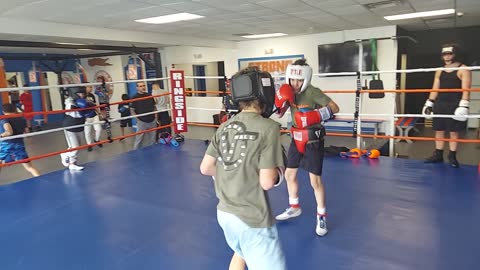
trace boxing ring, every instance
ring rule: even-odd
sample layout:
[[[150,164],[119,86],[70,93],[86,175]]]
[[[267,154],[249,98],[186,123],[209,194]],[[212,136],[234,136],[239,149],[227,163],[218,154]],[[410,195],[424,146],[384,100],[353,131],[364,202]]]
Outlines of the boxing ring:
[[[110,159],[86,164],[85,171],[73,173],[66,170],[50,173],[34,179],[0,187],[0,239],[1,269],[17,269],[227,269],[231,252],[216,221],[216,200],[211,178],[202,176],[197,170],[207,145],[201,140],[188,140],[179,148],[151,146]],[[315,212],[315,201],[305,172],[299,171],[300,187],[305,215],[277,225],[290,269],[475,269],[480,263],[476,250],[480,234],[480,179],[475,166],[463,166],[453,170],[446,164],[425,165],[420,161],[382,157],[378,160],[362,159],[345,160],[335,157],[327,157],[324,164],[324,174],[329,210],[329,234],[322,238],[315,237],[312,217]],[[282,211],[286,201],[286,185],[268,192],[275,214]]]
[[[200,175],[199,165],[207,146],[203,140],[187,140],[178,147],[154,145],[112,158],[84,164],[86,170],[74,172],[67,169],[53,172],[26,181],[0,186],[0,239],[1,269],[227,269],[232,254],[216,221],[216,199],[211,178]],[[327,192],[327,203],[329,211],[329,234],[321,239],[315,235],[312,219],[316,212],[314,196],[305,171],[299,170],[300,192],[304,214],[295,219],[277,224],[289,269],[476,269],[480,263],[475,247],[480,239],[480,178],[477,166],[463,165],[453,170],[447,163],[425,165],[422,161],[382,157],[378,159],[325,157],[323,177]],[[274,214],[282,212],[288,200],[286,184],[268,192]],[[431,138],[361,134],[361,124],[356,135],[360,138],[435,140]],[[348,93],[390,92],[399,90],[357,90],[324,91],[337,94]],[[30,157],[29,161],[52,157],[73,150],[67,149]],[[64,130],[60,128],[21,135],[25,137]],[[113,141],[136,135],[132,134],[111,138]],[[462,139],[458,142],[477,143],[480,140]],[[4,167],[22,163],[18,161],[0,165]],[[187,123],[199,126],[216,126],[204,123]],[[327,135],[352,137],[352,135],[330,133]],[[84,149],[91,145],[81,145],[75,149]],[[391,118],[409,115],[384,115]],[[372,115],[361,114],[359,120]],[[114,106],[128,101],[109,103]],[[108,146],[108,140],[98,142]],[[452,117],[437,114],[433,117]],[[151,132],[162,127],[141,132]],[[468,118],[479,118],[471,114]]]

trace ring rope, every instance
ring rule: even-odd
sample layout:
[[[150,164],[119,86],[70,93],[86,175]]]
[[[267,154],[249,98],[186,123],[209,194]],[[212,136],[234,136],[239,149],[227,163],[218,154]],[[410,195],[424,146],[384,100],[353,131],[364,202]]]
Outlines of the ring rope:
[[[72,84],[52,85],[46,85],[22,87],[16,87],[0,88],[0,92],[16,91],[21,90],[28,90],[26,91],[33,90],[43,89],[54,88],[64,88],[80,86],[100,86],[104,84],[101,82],[95,82],[93,83],[76,83]],[[167,80],[171,78],[169,77],[164,77],[160,78],[141,79],[133,80],[125,80],[119,81],[105,82],[105,84],[118,84],[123,83],[144,82],[152,81]]]
[[[357,134],[358,136],[363,138],[386,139],[399,139],[404,140],[406,139],[424,141],[439,141],[452,142],[475,143],[480,143],[480,139],[457,139],[443,138],[421,137],[397,136],[383,135],[361,134]],[[189,122],[186,124],[194,126],[211,127],[218,128],[220,125],[196,122]],[[352,137],[350,134],[344,133],[327,132],[326,134],[327,136]],[[290,130],[281,130],[280,133],[290,133]]]
[[[444,68],[446,67],[438,68],[423,68],[415,69],[397,70],[375,71],[361,71],[360,74],[365,75],[371,75],[385,73],[405,73],[424,72],[428,72],[444,70],[480,70],[480,66],[472,66],[468,67],[454,67]],[[36,86],[22,87],[17,87],[1,88],[0,92],[16,91],[21,90],[32,90],[54,88],[61,88],[79,86],[99,86],[104,83],[98,82],[94,83],[79,83],[73,84],[51,85]],[[142,79],[132,80],[124,80],[108,82],[105,82],[105,84],[113,84],[151,81],[166,80],[170,79],[170,77],[163,77],[159,78]],[[321,73],[313,74],[314,76],[318,76],[347,75],[357,75],[357,72],[340,72],[336,73]],[[225,76],[184,76],[185,78],[198,79],[225,79]],[[284,75],[275,75],[274,78],[284,78]]]
[[[225,76],[191,76],[187,75],[185,76],[184,77],[184,78],[189,79],[225,79]]]
[[[343,75],[356,75],[360,74],[369,75],[385,73],[401,73],[428,72],[442,70],[480,70],[479,66],[473,67],[441,68],[429,68],[402,70],[372,71],[373,72],[348,72],[332,73],[312,74],[316,76]],[[416,89],[394,90],[360,90],[327,90],[323,92],[340,93],[363,93],[408,92],[412,93],[421,92],[460,92],[467,91],[478,92],[480,89]],[[404,139],[428,141],[452,141],[470,143],[478,143],[480,140],[466,139],[455,139],[423,137],[394,136],[382,135],[358,134],[358,136],[367,138]],[[0,164],[0,167],[23,163],[34,160],[76,150],[84,149],[93,145],[101,144],[109,142],[107,139],[93,144],[89,144],[73,148],[42,155],[23,160]],[[16,90],[31,90],[40,89],[74,87],[72,86],[102,85],[102,83],[84,83],[80,84],[70,84],[46,86],[19,87],[5,88],[0,89],[1,92]],[[49,130],[18,135],[0,139],[1,140],[27,137],[84,126],[105,123],[106,121],[97,122]],[[425,117],[424,115],[416,114],[359,114],[359,116],[365,116],[406,117]],[[36,114],[46,114],[61,113],[69,111],[77,111],[104,107],[109,105],[100,105],[93,107],[78,109],[53,111],[45,112],[34,112],[28,113],[29,115]],[[135,136],[144,133],[164,128],[173,126],[173,123],[168,125],[162,126],[118,137],[113,138],[113,140]],[[169,76],[164,78],[159,78],[145,79],[122,81],[106,82],[108,84],[138,82],[166,80],[171,78]],[[143,116],[156,113],[163,111],[169,111],[172,109],[167,109],[152,112],[108,120],[111,122]],[[199,78],[206,79],[225,79],[225,77],[215,76],[185,76],[185,78],[190,78],[195,79]],[[229,92],[225,91],[184,91],[187,93],[191,92],[206,93],[214,93],[225,94]],[[428,118],[452,118],[453,115],[432,115]],[[133,99],[133,101],[168,95],[171,93],[166,93],[158,95],[141,98]],[[199,123],[186,123],[192,125],[218,127],[218,125]],[[338,136],[351,137],[351,135],[340,133],[327,133],[327,135],[334,136]],[[110,103],[113,105],[132,102],[132,100]],[[469,115],[465,118],[480,118],[480,115]],[[338,113],[337,116],[346,115],[350,116],[352,114],[344,114]],[[202,109],[204,110],[213,110],[217,111],[218,109]],[[189,109],[201,109],[203,108],[186,108]],[[283,76],[273,76],[277,78]],[[15,117],[21,114],[16,114]]]
[[[25,112],[8,115],[0,115],[0,119],[10,118],[14,118],[25,115],[43,115],[58,114],[68,112],[78,111],[91,110],[98,108],[103,108],[103,107],[122,104],[129,103],[137,101],[142,100],[159,97],[163,96],[170,95],[170,93],[165,93],[161,94],[132,99],[119,101],[110,103],[109,104],[97,105],[91,107],[85,108],[80,108],[64,110],[63,110],[42,111],[23,113]]]
[[[64,130],[87,126],[98,124],[104,124],[107,122],[104,120],[100,121],[88,123],[73,126],[63,127],[34,132],[29,133],[10,136],[2,138],[0,138],[0,141],[9,140],[18,138],[33,137],[31,136],[46,134]],[[127,117],[123,117],[119,118],[109,119],[109,122],[115,122],[128,119],[154,114],[165,111],[171,111],[171,109],[163,109],[161,110],[155,111],[141,114],[133,115]]]
[[[471,66],[467,67],[454,67],[428,68],[409,69],[401,70],[396,70],[374,71],[361,71],[360,73],[363,75],[371,75],[387,73],[411,73],[424,72],[443,71],[466,70],[480,70],[480,66]],[[356,76],[358,72],[335,72],[331,73],[317,73],[311,75],[313,76],[321,77],[336,76]],[[273,75],[272,78],[284,78],[286,75]]]
[[[111,141],[107,140],[103,140],[92,144],[87,144],[79,146],[74,148],[70,148],[65,150],[56,151],[45,154],[38,155],[33,157],[30,157],[26,159],[4,163],[0,163],[0,168],[28,162],[44,158],[53,156],[72,151],[78,150],[85,149],[89,147],[101,144],[109,143]],[[166,125],[153,128],[129,134],[124,136],[120,136],[113,138],[112,137],[112,141],[118,140],[130,137],[136,136],[136,135],[154,131],[168,127],[172,127],[174,125],[172,124],[168,124],[170,125]]]

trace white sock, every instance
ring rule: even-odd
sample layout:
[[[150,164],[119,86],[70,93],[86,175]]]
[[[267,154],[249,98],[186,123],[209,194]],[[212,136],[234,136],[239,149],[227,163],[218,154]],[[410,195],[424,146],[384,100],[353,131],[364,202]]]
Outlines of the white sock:
[[[321,208],[317,207],[317,213],[320,215],[325,215],[326,213],[326,208]]]
[[[298,197],[296,198],[289,198],[289,202],[290,206],[294,206],[299,207],[299,199]]]

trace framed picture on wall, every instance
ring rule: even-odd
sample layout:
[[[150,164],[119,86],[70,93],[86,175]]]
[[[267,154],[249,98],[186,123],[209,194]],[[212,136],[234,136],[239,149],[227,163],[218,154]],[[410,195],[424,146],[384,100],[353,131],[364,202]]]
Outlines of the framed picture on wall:
[[[275,77],[278,76],[284,76],[287,66],[287,65],[292,63],[296,60],[304,58],[303,53],[298,55],[279,56],[271,57],[245,58],[238,59],[239,70],[246,68],[246,67],[257,66],[263,71],[268,71],[274,78],[276,90],[277,89],[286,82],[284,77]]]

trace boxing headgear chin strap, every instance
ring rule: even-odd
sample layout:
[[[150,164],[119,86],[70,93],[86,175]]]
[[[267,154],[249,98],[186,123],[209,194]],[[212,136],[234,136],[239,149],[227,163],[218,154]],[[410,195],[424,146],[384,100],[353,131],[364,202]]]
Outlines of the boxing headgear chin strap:
[[[304,80],[303,84],[300,90],[300,92],[302,92],[310,85],[312,76],[312,69],[310,66],[306,65],[297,65],[289,64],[287,67],[285,75],[286,77],[286,83],[290,85],[290,79],[293,79]]]

